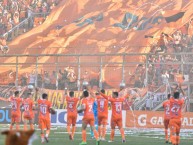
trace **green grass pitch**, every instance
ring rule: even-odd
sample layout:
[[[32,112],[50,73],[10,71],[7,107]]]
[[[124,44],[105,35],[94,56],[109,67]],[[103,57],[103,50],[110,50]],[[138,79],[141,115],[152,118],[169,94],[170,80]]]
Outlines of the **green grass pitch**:
[[[139,129],[137,130],[131,130],[127,129],[126,132],[126,143],[123,144],[130,145],[167,145],[165,142],[164,138],[163,131],[149,131],[147,130],[143,131]],[[56,129],[52,130],[49,139],[50,139],[49,143],[46,144],[51,145],[79,145],[79,144],[81,141],[81,134],[80,129],[76,129],[78,130],[78,133],[76,133],[73,141],[70,141],[65,129],[66,128],[58,128],[60,129]],[[181,141],[181,145],[193,145],[193,131],[184,131],[182,134]],[[100,145],[122,145],[121,138],[117,129],[117,133],[115,137],[115,141],[111,143],[108,143],[108,140],[110,138],[109,131],[108,129],[108,135],[107,133],[106,139],[107,141],[102,141],[101,140]],[[87,145],[95,145],[95,140],[90,137],[89,130],[87,132]],[[37,140],[34,141],[33,145],[41,145],[40,138],[40,132],[38,131],[36,131],[36,135],[38,136]],[[0,145],[4,145],[4,141],[5,137],[1,135],[0,138]]]

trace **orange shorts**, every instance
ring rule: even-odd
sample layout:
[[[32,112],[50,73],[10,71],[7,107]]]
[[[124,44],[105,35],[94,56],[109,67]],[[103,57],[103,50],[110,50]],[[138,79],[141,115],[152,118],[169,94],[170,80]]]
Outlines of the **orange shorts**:
[[[21,121],[21,117],[20,113],[12,113],[11,116],[11,122],[14,123],[20,123]]]
[[[26,120],[33,120],[34,118],[34,116],[25,115],[24,118]]]
[[[94,117],[84,117],[82,121],[86,124],[89,124],[90,126],[94,126],[94,121],[95,123]]]
[[[107,118],[107,116],[98,116],[98,125],[107,125],[108,116]]]
[[[51,127],[51,123],[49,118],[45,119],[46,118],[39,118],[39,128],[42,130],[46,129],[50,129]]]
[[[172,132],[175,133],[180,133],[181,125],[181,119],[170,119],[170,123],[169,124]]]
[[[164,118],[164,126],[166,130],[167,128],[168,130],[169,126],[170,119],[168,119]]]
[[[33,120],[34,118],[34,113],[33,112],[29,113],[25,113],[24,111],[24,117],[23,115],[24,119],[29,120]]]
[[[76,124],[77,116],[77,114],[70,114],[68,115],[67,116],[67,125],[72,125],[70,124],[75,125]]]
[[[122,118],[111,118],[111,128],[113,129],[117,126],[120,128],[122,128]]]

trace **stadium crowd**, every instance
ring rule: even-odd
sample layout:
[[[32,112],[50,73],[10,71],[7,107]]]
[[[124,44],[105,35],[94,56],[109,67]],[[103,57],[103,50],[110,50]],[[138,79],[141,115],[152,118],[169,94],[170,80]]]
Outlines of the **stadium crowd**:
[[[0,35],[2,35],[10,30],[15,26],[30,16],[32,12],[35,13],[47,13],[51,11],[59,2],[59,0],[20,0],[17,1],[13,0],[1,0],[0,3]],[[43,22],[43,18],[42,20],[41,24]],[[37,24],[33,25],[36,26]],[[36,23],[35,20],[34,23]]]

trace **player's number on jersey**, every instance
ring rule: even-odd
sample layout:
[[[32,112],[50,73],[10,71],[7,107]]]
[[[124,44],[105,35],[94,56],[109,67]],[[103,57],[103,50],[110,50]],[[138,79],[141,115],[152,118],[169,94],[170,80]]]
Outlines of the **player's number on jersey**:
[[[17,110],[17,104],[14,100],[11,104],[11,106],[13,110]]]
[[[173,106],[171,109],[172,112],[176,114],[178,114],[180,107],[178,106]]]
[[[27,111],[29,111],[29,105],[27,104],[24,105],[24,110]]]
[[[117,104],[115,105],[116,109],[116,112],[119,113],[121,112],[121,104]]]
[[[47,107],[45,106],[40,106],[40,110],[42,114],[46,114]]]
[[[71,109],[73,109],[73,104],[69,103],[68,107]]]
[[[168,106],[166,106],[166,115],[170,115],[170,107]]]
[[[104,109],[104,100],[103,100],[101,101],[100,102],[100,109]]]
[[[89,112],[92,112],[93,105],[89,105],[88,108],[89,106]]]

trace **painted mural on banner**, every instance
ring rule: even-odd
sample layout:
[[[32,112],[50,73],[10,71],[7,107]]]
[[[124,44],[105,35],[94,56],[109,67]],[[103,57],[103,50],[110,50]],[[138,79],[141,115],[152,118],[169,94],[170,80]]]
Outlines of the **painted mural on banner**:
[[[130,127],[143,128],[163,128],[164,114],[165,113],[161,111],[157,112],[159,111],[138,111],[130,112],[132,111],[127,111],[126,116],[126,127],[132,128]],[[182,128],[185,129],[193,129],[193,113],[191,112],[185,112],[187,113],[183,113],[182,124]]]

